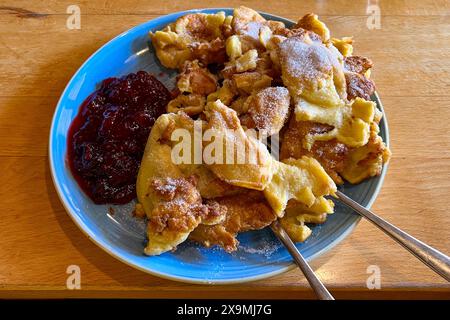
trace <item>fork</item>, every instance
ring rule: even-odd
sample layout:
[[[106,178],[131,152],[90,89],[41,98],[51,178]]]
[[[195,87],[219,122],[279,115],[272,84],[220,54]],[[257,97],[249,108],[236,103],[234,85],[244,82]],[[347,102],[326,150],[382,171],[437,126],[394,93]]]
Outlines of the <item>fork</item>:
[[[375,225],[389,236],[396,241],[426,265],[450,283],[450,258],[446,255],[423,242],[415,238],[388,222],[339,191],[335,193],[341,202],[352,209]],[[322,300],[334,300],[333,297],[313,271],[278,221],[271,223],[271,228],[280,241],[284,244],[296,263],[302,271],[318,298]]]
[[[405,248],[416,257],[438,274],[449,282],[450,282],[450,258],[446,255],[423,242],[417,239],[395,226],[388,222],[350,198],[340,191],[337,191],[336,193],[340,201],[349,207],[371,222],[393,239]]]

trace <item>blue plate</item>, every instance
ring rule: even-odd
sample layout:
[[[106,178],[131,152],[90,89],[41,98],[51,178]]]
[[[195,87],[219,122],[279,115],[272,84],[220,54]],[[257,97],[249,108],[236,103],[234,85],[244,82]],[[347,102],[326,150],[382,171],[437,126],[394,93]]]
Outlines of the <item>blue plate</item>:
[[[294,266],[291,257],[269,229],[247,232],[239,235],[240,246],[237,252],[229,254],[218,248],[206,249],[190,242],[180,245],[176,252],[170,252],[154,257],[144,256],[145,227],[142,222],[131,217],[132,203],[124,206],[115,206],[115,213],[112,217],[108,212],[108,206],[96,205],[81,191],[69,170],[66,159],[67,132],[71,123],[84,99],[97,88],[98,84],[105,78],[120,76],[140,70],[145,70],[154,74],[170,88],[174,87],[175,72],[166,69],[160,65],[149,42],[148,32],[158,30],[185,14],[195,12],[213,13],[222,10],[231,15],[232,9],[208,9],[174,13],[144,23],[118,36],[102,47],[85,62],[69,82],[60,99],[53,118],[50,134],[49,151],[51,171],[56,189],[68,213],[83,232],[99,246],[116,258],[136,268],[154,275],[183,282],[216,284],[233,283],[257,280],[285,272]],[[358,223],[360,217],[338,203],[335,212],[325,224],[313,227],[313,234],[306,242],[297,245],[303,255],[310,260],[322,254],[344,239]],[[357,185],[346,185],[341,188],[346,194],[366,207],[370,207],[379,192],[386,170],[385,166],[381,175]],[[380,126],[380,133],[384,141],[388,142],[388,127],[384,116]],[[264,18],[282,21],[290,27],[294,22],[272,15],[263,13]],[[378,98],[374,96],[379,108],[383,108]]]

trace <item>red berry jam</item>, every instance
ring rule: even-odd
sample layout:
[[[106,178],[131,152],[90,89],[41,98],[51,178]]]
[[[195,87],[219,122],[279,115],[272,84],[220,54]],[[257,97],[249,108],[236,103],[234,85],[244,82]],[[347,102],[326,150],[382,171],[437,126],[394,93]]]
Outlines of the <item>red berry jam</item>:
[[[165,112],[166,106],[171,98],[171,94],[164,85],[151,75],[144,71],[140,71],[120,78],[109,78],[103,81],[100,88],[88,97],[81,106],[78,114],[71,124],[68,137],[68,158],[71,170],[73,175],[84,192],[97,204],[109,203],[122,204],[129,202],[136,197],[135,184],[141,160],[151,128],[157,118]]]

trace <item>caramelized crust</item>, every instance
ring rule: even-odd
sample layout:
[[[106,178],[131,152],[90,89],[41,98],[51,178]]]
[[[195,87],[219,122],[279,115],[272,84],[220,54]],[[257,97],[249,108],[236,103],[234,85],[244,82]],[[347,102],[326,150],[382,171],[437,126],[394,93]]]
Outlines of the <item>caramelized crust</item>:
[[[200,212],[196,209],[201,203],[201,199],[200,195],[193,184],[189,181],[185,179],[177,179],[168,178],[153,180],[149,192],[154,194],[153,196],[160,199],[149,218],[148,230],[154,233],[161,233],[165,230],[179,232],[186,231],[196,226],[200,220]]]
[[[203,217],[202,224],[207,225],[215,225],[220,223],[224,221],[226,216],[227,210],[227,208],[216,201],[211,199],[212,200],[207,200],[203,203],[206,208],[206,213]]]
[[[235,233],[264,228],[276,219],[276,215],[275,214],[267,202],[264,196],[261,192],[254,191],[251,191],[235,196],[216,199],[220,205],[227,207],[227,216],[223,224],[230,233]]]
[[[239,242],[235,237],[240,232],[261,229],[267,226],[275,220],[276,216],[261,192],[254,191],[250,191],[233,196],[218,198],[216,200],[218,204],[226,208],[227,214],[223,223],[211,226],[203,225],[199,225],[190,235],[190,239],[199,242],[208,247],[215,245],[219,245],[229,252],[236,250]]]
[[[347,85],[347,96],[348,100],[352,100],[358,97],[362,98],[366,100],[370,100],[370,96],[374,93],[375,89],[375,85],[374,85],[373,81],[361,74],[352,72],[345,73],[345,77]]]
[[[290,38],[291,37],[297,37],[302,39],[303,40],[307,40],[308,36],[310,40],[313,41],[321,42],[322,41],[320,36],[313,32],[308,30],[306,30],[300,27],[296,27],[296,28],[288,30],[287,34],[286,32],[286,37]]]
[[[190,233],[189,238],[190,239],[201,244],[206,247],[211,247],[217,245],[223,248],[228,252],[236,251],[239,244],[235,234],[231,233],[226,229],[224,225],[221,224],[212,226],[206,225],[199,225],[194,231]]]
[[[298,159],[305,155],[307,156],[311,156],[317,159],[334,181],[339,184],[343,183],[343,179],[338,174],[343,170],[349,149],[345,144],[339,142],[335,139],[327,141],[315,141],[310,151],[303,147],[303,141],[307,135],[323,134],[333,129],[331,126],[307,121],[296,121],[294,116],[290,121],[287,129],[284,133],[281,144],[280,159],[294,158]]]
[[[151,181],[148,193],[155,203],[153,210],[148,215],[148,221],[147,230],[150,240],[144,252],[149,255],[154,255],[174,248],[188,237],[189,233],[202,221],[209,224],[218,223],[224,220],[227,209],[216,202],[209,201],[205,204],[202,203],[202,199],[200,194],[196,187],[196,180],[193,176],[188,178],[171,178],[155,179]]]
[[[366,77],[366,72],[374,65],[370,59],[360,56],[349,56],[344,58],[345,77],[347,85],[347,97],[349,101],[358,97],[362,98],[366,100],[370,100],[370,96],[375,92],[375,86],[373,81]]]
[[[187,14],[177,19],[176,23],[177,29],[181,29],[184,31],[184,35],[187,35],[196,40],[212,41],[217,38],[217,33],[215,29],[211,28],[210,24],[207,19],[208,17],[207,15],[197,14]]]
[[[148,220],[149,222],[148,227],[149,231],[156,233],[162,233],[163,231],[186,232],[196,227],[203,216],[207,214],[207,207],[202,206],[200,194],[195,186],[195,180],[191,178],[189,179],[181,178],[177,179],[169,178],[157,179],[153,180],[149,191],[154,193],[153,197],[160,198]]]
[[[178,76],[177,86],[181,93],[185,92],[202,95],[207,95],[211,93],[216,91],[217,87],[217,80],[215,76],[209,72],[207,68],[200,66],[197,60],[192,61],[186,61],[183,66],[181,72]]]
[[[349,56],[344,58],[344,68],[348,71],[361,74],[365,74],[367,70],[368,70],[373,67],[373,62],[369,59],[365,57],[359,56]]]
[[[206,65],[215,63],[218,64],[223,64],[227,59],[225,48],[225,43],[223,39],[218,38],[208,42],[195,42],[187,46],[191,51],[192,57],[199,60]]]

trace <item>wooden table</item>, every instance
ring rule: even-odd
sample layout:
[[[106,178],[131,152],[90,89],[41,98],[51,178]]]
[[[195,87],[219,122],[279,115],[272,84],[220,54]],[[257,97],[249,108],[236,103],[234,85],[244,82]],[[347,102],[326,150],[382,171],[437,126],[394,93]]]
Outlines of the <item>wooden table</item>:
[[[224,6],[222,1],[175,1],[157,0],[135,1],[15,1],[1,0],[0,5],[0,213],[0,297],[202,297],[305,298],[314,297],[300,271],[294,270],[267,280],[239,285],[221,286],[188,285],[158,278],[133,269],[113,258],[96,246],[79,230],[66,213],[57,196],[50,176],[48,158],[48,137],[51,118],[59,97],[66,84],[85,59],[114,36],[138,24],[171,12],[194,8]],[[367,26],[366,1],[240,1],[228,0],[225,5],[234,6],[241,4],[295,20],[304,13],[314,12],[320,15],[336,37],[353,35],[356,40],[356,53],[371,57],[375,64],[373,76],[385,107],[390,126],[393,155],[384,185],[373,209],[383,217],[445,253],[450,253],[450,124],[450,1],[378,1],[381,9],[381,28],[370,30]],[[443,280],[369,223],[362,220],[353,233],[329,253],[314,261],[313,266],[319,276],[337,298],[450,298],[450,285]],[[66,290],[66,267],[77,264],[81,269],[81,290]],[[81,10],[81,30],[71,30],[66,27],[67,7],[76,3]],[[381,269],[381,290],[366,289],[367,269],[372,264]]]

